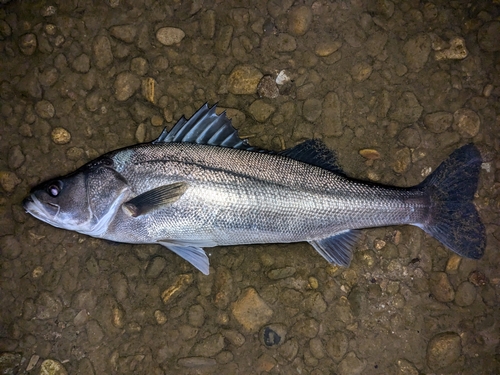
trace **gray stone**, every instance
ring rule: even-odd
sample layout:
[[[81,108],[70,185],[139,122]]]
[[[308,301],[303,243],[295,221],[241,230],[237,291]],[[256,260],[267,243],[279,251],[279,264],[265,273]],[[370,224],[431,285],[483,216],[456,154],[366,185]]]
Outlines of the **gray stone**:
[[[390,114],[390,118],[394,120],[398,121],[402,123],[414,123],[419,119],[423,109],[415,95],[411,92],[404,92],[399,98],[395,106],[395,108]]]
[[[451,366],[456,361],[457,361],[461,354],[461,340],[459,334],[452,332],[446,332],[434,336],[430,341],[427,348],[427,363],[430,368],[434,370],[442,369]]]
[[[46,292],[42,292],[38,297],[36,301],[37,311],[36,318],[41,320],[50,319],[56,318],[62,310],[62,304],[59,299],[53,296]]]
[[[141,86],[141,81],[139,77],[135,74],[128,72],[123,72],[117,75],[114,85],[115,91],[115,95],[116,99],[120,101],[124,101],[130,98]]]
[[[320,338],[314,338],[309,341],[309,349],[311,353],[315,358],[320,359],[324,358],[325,356],[325,349],[323,344]]]
[[[341,118],[341,103],[338,96],[335,92],[329,92],[325,97],[323,103],[323,107],[321,119],[318,129],[325,137],[329,137],[333,136],[338,137],[343,134],[344,128]]]
[[[206,357],[210,357],[214,356],[220,352],[224,347],[224,337],[220,334],[217,333],[208,337],[201,342],[195,345],[193,349],[193,353],[195,356]]]
[[[178,28],[170,27],[164,27],[159,29],[156,33],[156,37],[158,41],[162,44],[166,46],[170,46],[181,42],[185,36],[184,31]]]
[[[87,336],[88,340],[91,345],[96,345],[100,343],[104,337],[104,334],[102,329],[98,322],[95,320],[91,320],[87,322],[86,327]]]
[[[338,371],[339,375],[358,375],[362,373],[366,367],[366,363],[357,358],[356,354],[354,352],[350,352],[346,354],[346,355],[339,364]]]
[[[137,34],[137,27],[134,25],[118,25],[110,28],[110,34],[114,37],[127,43],[133,43]]]
[[[216,15],[215,11],[210,9],[203,13],[200,20],[200,30],[203,37],[210,40],[214,38],[215,32],[216,19]]]
[[[285,268],[274,269],[269,271],[267,274],[268,277],[273,280],[283,279],[291,276],[295,274],[296,270],[294,267],[283,267]]]
[[[25,156],[22,151],[20,146],[18,145],[12,147],[11,146],[8,157],[8,162],[9,168],[14,169],[16,169],[23,165],[25,160]]]
[[[289,340],[288,340],[282,345],[278,347],[278,351],[281,356],[290,362],[292,362],[296,356],[298,352],[299,349],[299,345],[296,339],[297,338],[293,338]]]
[[[264,122],[274,113],[275,109],[276,108],[262,100],[255,100],[250,106],[248,110],[254,119],[259,122]]]
[[[147,278],[154,279],[158,277],[162,272],[165,267],[167,262],[166,262],[165,258],[164,258],[160,256],[156,256],[149,261],[146,270],[145,275]]]
[[[200,327],[204,324],[205,320],[205,312],[204,308],[200,305],[194,305],[189,308],[188,313],[188,321],[190,325],[196,327]]]
[[[326,347],[326,352],[334,361],[339,362],[343,358],[346,353],[348,348],[349,342],[347,335],[340,331],[335,331],[328,339]]]
[[[226,52],[230,44],[232,38],[233,32],[233,27],[228,25],[221,27],[215,41],[215,48],[218,52],[222,53]]]
[[[420,71],[424,66],[428,60],[429,55],[431,50],[432,43],[430,37],[426,34],[419,34],[414,37],[408,40],[403,47],[403,51],[405,55],[406,59],[407,65],[410,69],[416,71]]]
[[[113,56],[111,48],[111,44],[109,38],[106,36],[96,36],[93,42],[93,54],[96,65],[98,69],[103,69],[109,66],[113,61]]]
[[[478,43],[481,49],[488,52],[493,52],[500,51],[500,45],[499,41],[500,33],[500,22],[496,20],[494,21],[488,22],[481,26],[477,33],[477,37]]]
[[[73,60],[72,65],[71,65],[74,70],[79,73],[87,73],[90,69],[90,60],[89,56],[85,54],[82,54]]]
[[[203,367],[214,366],[217,364],[216,360],[212,358],[200,357],[188,357],[184,358],[180,358],[177,362],[178,365],[183,367],[192,368]]]
[[[429,131],[436,133],[442,133],[448,129],[451,125],[453,121],[453,114],[446,112],[434,112],[436,113],[431,113],[424,116],[424,124]]]
[[[399,133],[398,138],[401,143],[410,148],[416,148],[420,145],[421,141],[421,139],[420,134],[418,130],[412,127],[408,127],[406,128],[405,128]]]
[[[271,35],[265,38],[263,44],[269,46],[267,47],[273,51],[280,52],[294,52],[297,48],[297,41],[291,34],[281,33],[277,35]]]
[[[314,338],[318,334],[319,328],[319,323],[314,319],[310,318],[306,318],[306,319],[299,320],[292,328],[293,333],[300,336],[301,337]]]
[[[6,258],[12,260],[18,258],[22,251],[21,243],[17,240],[15,236],[11,235],[7,235],[0,238],[0,243],[1,255]]]
[[[460,284],[457,289],[454,302],[459,306],[469,306],[473,304],[476,298],[477,293],[476,288],[471,282],[465,281]]]
[[[244,335],[235,330],[223,330],[222,333],[225,338],[233,345],[237,347],[238,347],[242,346],[245,342],[246,340]]]
[[[388,38],[388,34],[384,32],[380,31],[379,31],[372,34],[365,43],[364,47],[369,56],[376,56],[380,54],[383,50],[387,42]]]
[[[322,101],[318,99],[314,98],[310,98],[305,101],[302,109],[302,113],[305,119],[312,122],[316,121],[321,115],[322,111]]]

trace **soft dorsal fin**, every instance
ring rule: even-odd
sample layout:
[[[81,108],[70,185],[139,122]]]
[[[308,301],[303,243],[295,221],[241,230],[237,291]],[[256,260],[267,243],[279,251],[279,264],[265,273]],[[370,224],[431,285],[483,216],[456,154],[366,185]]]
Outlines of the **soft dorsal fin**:
[[[299,161],[320,167],[328,170],[339,175],[345,176],[344,172],[337,163],[337,159],[333,151],[330,150],[322,141],[313,139],[302,142],[294,147],[281,151],[279,154],[293,159]]]
[[[253,151],[261,151],[249,145],[246,140],[240,138],[237,131],[232,125],[231,121],[224,112],[219,115],[216,114],[216,105],[209,107],[206,102],[188,121],[183,117],[176,123],[170,132],[165,128],[157,139],[152,142],[153,144],[164,143],[192,143],[225,147]]]

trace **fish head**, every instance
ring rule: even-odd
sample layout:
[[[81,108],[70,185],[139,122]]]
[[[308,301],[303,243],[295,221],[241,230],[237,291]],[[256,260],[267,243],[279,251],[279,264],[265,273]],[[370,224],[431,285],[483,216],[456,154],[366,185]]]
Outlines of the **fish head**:
[[[33,188],[29,196],[24,199],[23,206],[28,213],[40,220],[56,227],[96,236],[101,235],[106,229],[117,208],[123,202],[122,198],[128,189],[126,181],[113,167],[113,160],[109,158],[100,158],[83,166],[74,172],[62,177],[49,180]]]

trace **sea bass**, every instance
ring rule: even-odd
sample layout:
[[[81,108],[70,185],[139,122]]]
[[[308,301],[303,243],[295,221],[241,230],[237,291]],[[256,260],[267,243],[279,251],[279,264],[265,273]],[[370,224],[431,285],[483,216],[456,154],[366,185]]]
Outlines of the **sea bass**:
[[[209,274],[209,260],[203,248],[243,244],[309,242],[328,262],[347,267],[350,263],[355,242],[362,228],[409,224],[419,227],[461,256],[478,260],[483,255],[486,241],[485,229],[472,201],[477,187],[482,160],[479,150],[471,144],[459,148],[419,185],[409,188],[392,187],[348,178],[337,165],[334,154],[320,140],[310,140],[279,153],[268,152],[251,146],[240,138],[225,114],[217,115],[214,108],[205,104],[187,121],[183,116],[169,132],[165,129],[157,139],[150,143],[136,145],[110,152],[84,165],[69,175],[48,181],[34,188],[23,202],[24,209],[35,217],[53,226],[112,241],[137,244],[161,244],[189,262],[204,274]]]

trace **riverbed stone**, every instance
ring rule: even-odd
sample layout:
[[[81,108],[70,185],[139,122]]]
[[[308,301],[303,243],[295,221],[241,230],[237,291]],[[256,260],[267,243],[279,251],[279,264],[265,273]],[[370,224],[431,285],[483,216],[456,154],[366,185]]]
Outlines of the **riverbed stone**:
[[[257,332],[259,328],[268,322],[271,318],[273,314],[273,311],[259,295],[255,289],[249,286],[241,295],[238,299],[232,306],[232,313],[236,320],[249,332]]]
[[[442,369],[451,366],[456,361],[457,361],[461,354],[461,340],[459,335],[454,332],[446,332],[434,336],[430,341],[427,347],[427,363],[430,368],[434,370]]]
[[[165,46],[169,46],[177,44],[181,42],[185,38],[185,33],[182,29],[173,27],[164,27],[159,29],[156,33],[156,37],[159,42]]]
[[[230,74],[228,80],[228,89],[232,94],[239,95],[252,94],[256,93],[260,81],[263,75],[258,69],[252,66],[248,65],[239,65],[234,68]]]

